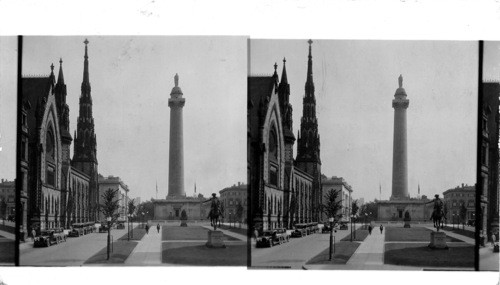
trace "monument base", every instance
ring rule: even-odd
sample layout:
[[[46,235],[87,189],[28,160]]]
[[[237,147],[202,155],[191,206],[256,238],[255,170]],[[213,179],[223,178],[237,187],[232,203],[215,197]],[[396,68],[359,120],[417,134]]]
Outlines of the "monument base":
[[[224,234],[220,231],[214,230],[216,231],[209,230],[208,233],[208,240],[206,244],[207,247],[212,248],[225,248],[226,246],[224,242]]]
[[[410,223],[409,221],[405,221],[404,224],[404,228],[411,228]]]
[[[443,232],[431,232],[430,238],[431,240],[429,245],[428,246],[429,248],[434,249],[448,249],[448,247],[446,243],[446,234]]]

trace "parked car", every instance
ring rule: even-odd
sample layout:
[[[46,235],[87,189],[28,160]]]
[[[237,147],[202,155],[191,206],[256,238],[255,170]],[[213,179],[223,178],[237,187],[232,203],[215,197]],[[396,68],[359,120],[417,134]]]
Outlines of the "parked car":
[[[108,223],[106,222],[102,222],[100,225],[99,229],[99,233],[103,233],[108,231]]]
[[[125,229],[125,222],[121,221],[118,221],[116,227],[116,229]]]
[[[346,222],[340,222],[339,225],[339,230],[348,230],[348,223]]]
[[[328,233],[332,231],[333,229],[334,231],[335,232],[337,231],[339,227],[338,224],[334,223],[333,226],[333,228],[330,222],[326,222],[325,224],[324,222],[324,225],[322,229],[322,233]]]
[[[315,233],[319,231],[318,223],[316,222],[310,222],[312,223],[308,223],[308,232],[309,230],[308,234]]]
[[[56,244],[66,240],[62,238],[64,236],[59,233],[54,233],[56,232],[52,229],[47,229],[49,230],[42,230],[39,235],[36,236],[34,240],[34,247],[42,247],[40,246],[48,247],[53,244]]]
[[[74,223],[72,226],[72,228],[68,235],[70,237],[78,237],[82,235],[86,234],[85,224],[83,223]]]
[[[87,222],[85,223],[84,224],[84,234],[86,234],[93,233],[95,230],[95,222]]]
[[[53,229],[54,231],[54,235],[59,238],[60,241],[66,241],[67,239],[67,235],[63,228],[57,228]]]
[[[293,237],[300,237],[307,236],[308,232],[307,228],[307,224],[297,224],[296,223],[295,228],[291,235]]]
[[[467,225],[470,226],[475,226],[475,220],[474,219],[470,219],[467,221]]]
[[[285,228],[279,228],[277,229],[276,230],[277,234],[277,238],[279,238],[279,242],[280,244],[284,242],[289,242],[290,238],[290,234],[288,232]]]
[[[277,235],[277,231],[275,230],[266,230],[265,232],[264,230],[261,236],[257,237],[257,241],[256,246],[259,247],[272,247],[275,243],[277,238],[278,240],[279,238]]]

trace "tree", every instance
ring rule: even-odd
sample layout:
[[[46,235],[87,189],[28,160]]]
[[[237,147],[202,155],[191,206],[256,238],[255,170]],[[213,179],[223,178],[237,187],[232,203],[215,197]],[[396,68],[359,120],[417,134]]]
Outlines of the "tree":
[[[351,211],[351,215],[356,216],[358,212],[359,208],[359,206],[357,204],[357,200],[354,200],[352,203]]]
[[[464,230],[466,217],[467,211],[467,207],[466,209],[465,203],[462,203],[460,209],[460,218],[462,222],[463,228]]]
[[[445,225],[446,225],[448,214],[448,203],[444,203],[443,210],[444,217],[445,221]]]
[[[133,199],[129,201],[128,206],[128,212],[129,216],[132,216],[135,212],[137,206],[135,205],[134,200],[135,199]]]
[[[7,208],[7,204],[4,198],[2,198],[0,202],[0,216],[4,221],[6,218]]]
[[[367,202],[369,203],[365,203],[360,207],[359,211],[361,216],[368,217],[370,217],[372,221],[373,220],[377,220],[378,214],[378,206],[376,202]]]
[[[342,208],[342,200],[338,199],[341,193],[340,190],[331,189],[326,193],[325,198],[325,203],[320,205],[319,206],[321,212],[325,214],[328,218],[334,218],[334,223],[337,223],[339,219],[340,219],[342,215],[340,212]]]
[[[117,196],[118,192],[118,189],[114,190],[109,188],[101,195],[103,204],[99,205],[102,211],[108,222],[108,228],[107,226],[108,231],[107,244],[107,258],[109,261],[110,249],[110,229],[112,224],[118,219],[119,215],[118,210],[120,206],[119,204],[119,200]]]
[[[243,215],[244,208],[243,207],[241,204],[242,203],[238,203],[236,210],[236,216],[239,222],[240,226],[241,229],[241,223]]]
[[[153,220],[154,218],[154,206],[152,201],[145,201],[138,205],[136,213],[142,217],[147,220]]]

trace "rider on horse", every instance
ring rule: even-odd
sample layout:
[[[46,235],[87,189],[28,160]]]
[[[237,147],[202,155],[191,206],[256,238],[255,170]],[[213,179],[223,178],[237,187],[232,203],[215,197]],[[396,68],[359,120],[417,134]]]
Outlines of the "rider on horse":
[[[210,210],[208,217],[211,221],[211,224],[214,228],[215,231],[217,224],[217,223],[222,213],[221,212],[221,204],[219,200],[216,196],[216,193],[213,193],[211,198],[204,202],[206,202],[211,201],[211,205]]]
[[[444,204],[441,199],[440,199],[438,194],[436,194],[434,200],[433,199],[434,204],[434,208],[432,213],[431,218],[434,222],[434,226],[438,228],[439,230],[439,226],[442,221],[443,216],[444,218],[444,213],[443,208]]]

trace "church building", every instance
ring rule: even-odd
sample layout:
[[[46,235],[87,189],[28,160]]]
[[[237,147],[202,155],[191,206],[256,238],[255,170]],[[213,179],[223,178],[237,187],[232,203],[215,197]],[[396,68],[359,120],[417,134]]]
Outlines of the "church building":
[[[318,207],[322,202],[320,143],[316,113],[316,102],[312,68],[312,41],[309,40],[308,66],[303,101],[303,110],[299,133],[294,137],[292,115],[293,108],[290,102],[290,87],[287,76],[286,67],[286,59],[283,60],[283,68],[280,82],[277,72],[277,64],[274,65],[274,74],[270,76],[249,76],[248,81],[248,131],[249,149],[248,160],[249,164],[248,173],[250,184],[250,216],[255,228],[260,229],[283,228],[290,228],[297,223],[317,222],[321,217]],[[297,156],[294,160],[293,147],[297,139]]]
[[[21,167],[21,185],[20,192],[23,217],[21,224],[21,231],[27,233],[34,229],[39,230],[58,227],[69,228],[72,223],[94,221],[98,218],[98,176],[97,147],[92,110],[92,101],[89,74],[88,45],[89,41],[85,40],[85,46],[83,78],[79,103],[79,113],[76,132],[71,136],[69,118],[69,107],[66,102],[67,90],[63,72],[63,62],[61,58],[57,80],[54,74],[54,64],[51,65],[51,72],[49,76],[38,77],[26,76],[22,78],[21,127],[20,163]],[[74,153],[71,159],[70,150],[71,143],[74,143]]]

